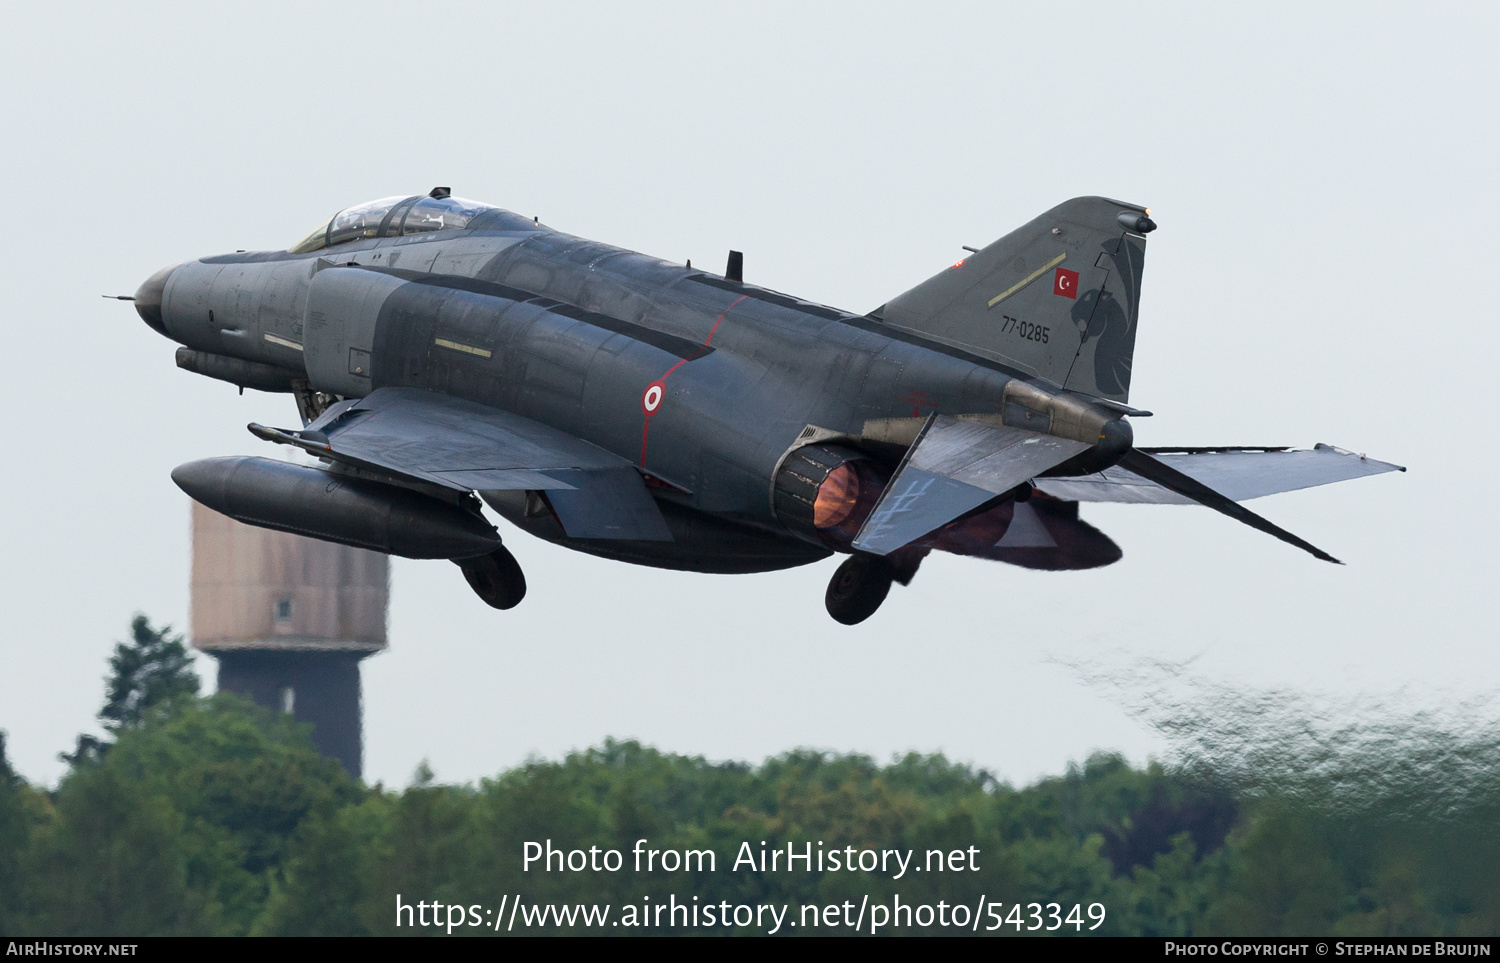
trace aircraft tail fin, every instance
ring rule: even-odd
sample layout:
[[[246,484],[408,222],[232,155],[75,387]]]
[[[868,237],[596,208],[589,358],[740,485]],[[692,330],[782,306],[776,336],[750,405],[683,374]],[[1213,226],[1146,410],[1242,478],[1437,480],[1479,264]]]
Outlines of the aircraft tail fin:
[[[1098,197],[1071,199],[885,304],[871,315],[887,325],[1009,365],[1074,391],[1123,403],[1128,397],[1146,234],[1155,228],[1144,207]]]

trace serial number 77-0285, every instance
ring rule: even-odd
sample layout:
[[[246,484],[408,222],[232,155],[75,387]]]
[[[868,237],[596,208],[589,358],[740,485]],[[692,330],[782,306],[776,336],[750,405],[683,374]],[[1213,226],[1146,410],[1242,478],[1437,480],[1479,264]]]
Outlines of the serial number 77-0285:
[[[1044,344],[1049,343],[1050,328],[1022,321],[1007,315],[1002,315],[1002,334],[1014,334],[1024,340],[1036,341]]]

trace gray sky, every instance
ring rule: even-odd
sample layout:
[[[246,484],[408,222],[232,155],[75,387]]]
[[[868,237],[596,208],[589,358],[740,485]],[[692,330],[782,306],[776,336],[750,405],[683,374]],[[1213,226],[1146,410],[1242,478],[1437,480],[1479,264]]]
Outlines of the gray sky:
[[[1131,402],[1158,414],[1135,424],[1141,444],[1336,444],[1409,466],[1410,472],[1260,500],[1251,507],[1349,563],[1336,568],[1201,508],[1085,505],[1082,513],[1124,547],[1124,561],[1098,572],[1050,574],[938,555],[867,624],[847,630],[823,613],[822,592],[836,561],[778,574],[728,577],[657,572],[572,554],[503,527],[531,587],[521,608],[498,614],[475,599],[451,564],[394,562],[390,651],[365,664],[366,777],[402,784],[425,756],[441,780],[473,780],[526,759],[631,736],[672,751],[754,760],[801,745],[874,753],[939,750],[1023,782],[1105,747],[1142,759],[1164,744],[1068,664],[1190,659],[1201,677],[1249,687],[1289,687],[1332,700],[1397,696],[1420,708],[1491,692],[1500,664],[1491,615],[1497,535],[1494,422],[1497,104],[1496,15],[1483,5],[911,5],[449,5],[6,6],[0,166],[13,214],[0,240],[7,303],[3,520],[0,722],[20,771],[44,782],[101,704],[106,657],[135,611],[186,626],[189,503],[168,478],[174,465],[211,454],[270,453],[243,425],[296,422],[289,397],[246,392],[175,369],[172,345],[103,293],[129,293],[154,269],[194,256],[288,245],[340,207],[441,184],[582,235],[668,258],[717,265],[730,247],[745,251],[748,281],[864,312],[1070,196],[1097,193],[1150,205],[1160,226],[1149,246]]]

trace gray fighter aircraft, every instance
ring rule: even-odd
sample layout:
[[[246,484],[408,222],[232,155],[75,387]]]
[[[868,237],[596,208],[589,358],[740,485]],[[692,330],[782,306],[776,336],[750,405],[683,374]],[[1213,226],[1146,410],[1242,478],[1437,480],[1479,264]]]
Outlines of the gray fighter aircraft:
[[[576,237],[438,187],[425,195],[384,198],[341,211],[287,251],[245,252],[198,259],[156,272],[132,298],[146,324],[178,343],[178,367],[240,386],[294,396],[301,428],[248,427],[258,438],[307,451],[322,467],[263,457],[210,458],[177,467],[172,478],[195,500],[243,522],[408,557],[452,559],[484,602],[508,609],[524,597],[524,574],[482,511],[481,501],[520,529],[569,548],[626,562],[695,572],[744,573],[781,569],[847,553],[826,590],[827,611],[845,625],[863,621],[881,605],[893,583],[909,584],[925,555],[938,550],[1046,570],[1088,569],[1118,561],[1121,549],[1078,516],[1079,501],[1199,503],[1332,562],[1336,559],[1239,505],[1239,501],[1398,468],[1337,448],[1135,448],[1129,418],[1149,415],[1128,405],[1146,235],[1157,227],[1143,206],[1088,196],[1066,202],[864,315],[835,309],[746,283],[737,251],[722,275]]]

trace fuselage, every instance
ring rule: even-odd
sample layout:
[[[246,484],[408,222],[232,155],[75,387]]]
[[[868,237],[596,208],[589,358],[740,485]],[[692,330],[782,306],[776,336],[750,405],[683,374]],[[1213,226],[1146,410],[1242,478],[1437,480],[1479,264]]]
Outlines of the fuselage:
[[[461,230],[353,241],[310,253],[254,252],[202,258],[156,276],[161,309],[152,326],[193,350],[286,369],[319,391],[351,398],[388,385],[420,387],[503,409],[576,435],[638,465],[679,533],[696,523],[707,542],[684,540],[652,546],[573,545],[584,550],[651,564],[708,570],[754,570],[713,562],[713,544],[764,540],[768,569],[824,557],[829,548],[789,530],[775,509],[774,480],[786,454],[809,437],[844,439],[894,461],[933,412],[1017,424],[1094,443],[1116,415],[1004,366],[891,330],[875,319],[817,305],[685,266],[569,235],[501,210],[489,210]],[[333,318],[320,307],[320,274],[352,265],[383,277],[345,317]],[[528,516],[520,502],[491,502],[520,525]]]

